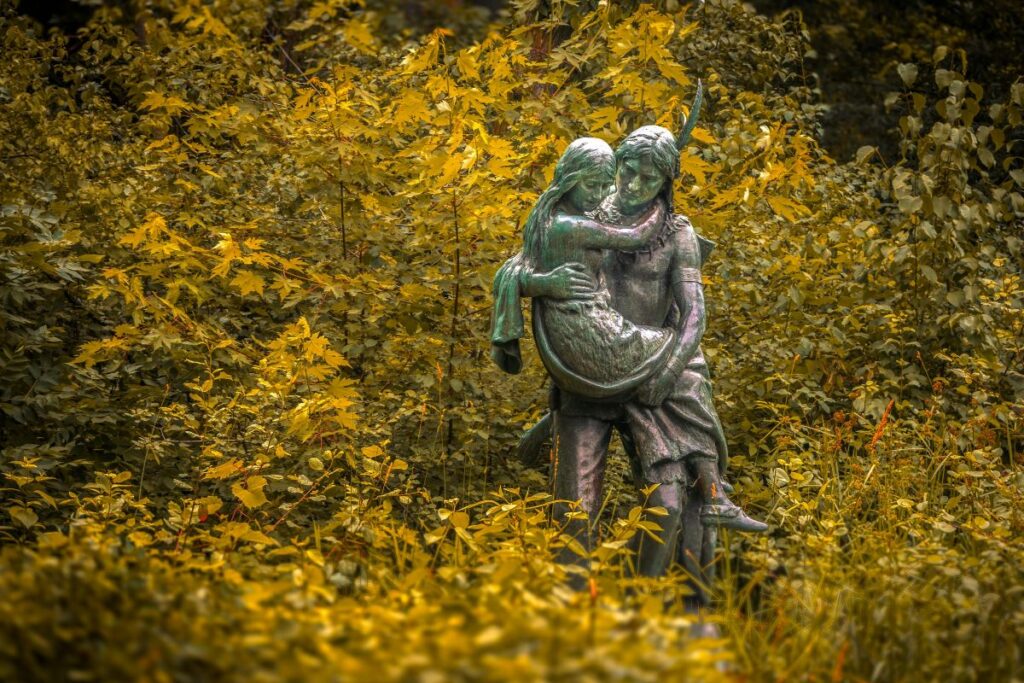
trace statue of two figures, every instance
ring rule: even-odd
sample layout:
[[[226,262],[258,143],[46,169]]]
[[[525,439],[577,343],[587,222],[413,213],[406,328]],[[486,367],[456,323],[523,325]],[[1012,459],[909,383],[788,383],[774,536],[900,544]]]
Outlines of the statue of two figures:
[[[644,126],[632,132],[614,151],[600,139],[580,138],[571,143],[557,163],[551,185],[540,195],[525,224],[522,250],[503,265],[495,277],[491,356],[505,372],[518,373],[522,366],[518,345],[525,329],[521,298],[531,297],[534,340],[553,382],[550,413],[523,438],[527,449],[550,437],[554,452],[555,521],[564,521],[569,501],[577,501],[588,519],[569,519],[566,530],[589,551],[593,547],[611,431],[618,431],[640,488],[658,484],[647,500],[648,507],[662,506],[670,514],[653,519],[661,528],[658,542],[637,534],[636,573],[658,577],[677,561],[695,578],[694,607],[707,602],[701,586],[708,584],[719,526],[758,533],[768,526],[751,518],[729,498],[733,488],[724,480],[728,449],[713,402],[707,366],[699,345],[706,325],[701,267],[714,245],[697,234],[685,216],[675,213],[672,182],[679,174],[679,154],[693,129],[700,103],[700,89],[680,138],[660,126]],[[564,557],[571,562],[586,562],[586,558]]]

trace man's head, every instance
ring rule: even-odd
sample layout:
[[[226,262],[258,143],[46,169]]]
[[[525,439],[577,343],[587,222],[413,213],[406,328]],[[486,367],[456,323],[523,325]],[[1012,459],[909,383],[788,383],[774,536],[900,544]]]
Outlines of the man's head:
[[[679,156],[674,135],[668,130],[660,126],[648,125],[634,131],[615,149],[617,203],[622,210],[630,214],[641,210],[660,194],[665,197],[668,208],[672,212],[672,182],[679,174]]]

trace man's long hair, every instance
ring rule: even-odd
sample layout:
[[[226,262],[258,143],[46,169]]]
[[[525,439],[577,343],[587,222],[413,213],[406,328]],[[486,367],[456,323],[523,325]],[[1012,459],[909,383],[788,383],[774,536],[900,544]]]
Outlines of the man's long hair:
[[[660,194],[664,198],[669,216],[674,212],[673,195],[674,180],[679,176],[680,170],[679,152],[676,145],[676,139],[673,133],[667,129],[657,125],[648,125],[639,128],[630,133],[614,152],[616,164],[620,164],[629,159],[643,159],[648,156],[654,165],[666,178]]]
[[[530,213],[524,227],[524,243],[522,253],[525,260],[531,267],[536,268],[540,266],[546,228],[550,222],[552,210],[563,196],[573,189],[584,174],[603,164],[608,170],[609,175],[614,173],[614,155],[610,146],[598,138],[584,137],[577,139],[570,143],[556,165],[552,182],[548,188],[541,194]]]

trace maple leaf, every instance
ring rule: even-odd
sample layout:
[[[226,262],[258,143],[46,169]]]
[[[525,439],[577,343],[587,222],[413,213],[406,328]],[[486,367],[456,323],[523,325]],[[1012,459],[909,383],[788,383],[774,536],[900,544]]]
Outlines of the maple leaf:
[[[203,479],[223,479],[228,477],[237,472],[241,469],[241,462],[234,458],[220,465],[208,468],[203,474]]]
[[[259,295],[263,294],[265,283],[264,279],[252,271],[242,270],[231,280],[231,284],[239,288],[240,292],[243,296],[251,293],[255,293]]]
[[[376,39],[371,32],[367,22],[358,17],[354,17],[348,21],[343,30],[346,41],[360,52],[369,55],[373,55],[377,53],[378,49],[378,44]]]

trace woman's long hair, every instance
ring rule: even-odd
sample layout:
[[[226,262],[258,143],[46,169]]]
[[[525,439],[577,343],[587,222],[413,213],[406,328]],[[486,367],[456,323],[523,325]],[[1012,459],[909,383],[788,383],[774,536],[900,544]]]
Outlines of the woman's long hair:
[[[528,217],[524,229],[524,241],[522,254],[525,261],[532,269],[540,266],[545,233],[550,222],[552,210],[563,196],[573,189],[584,174],[600,164],[606,164],[614,170],[614,154],[610,146],[602,140],[590,137],[577,138],[570,143],[556,165],[552,183],[539,197]]]

